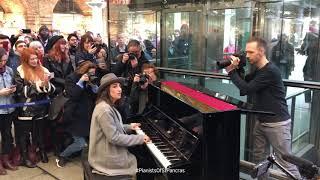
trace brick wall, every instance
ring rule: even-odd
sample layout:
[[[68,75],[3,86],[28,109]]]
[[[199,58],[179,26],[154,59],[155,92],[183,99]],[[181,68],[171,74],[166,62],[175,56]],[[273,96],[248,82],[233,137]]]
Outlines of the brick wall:
[[[58,1],[59,0],[0,0],[0,5],[4,11],[4,13],[17,14],[23,14],[26,26],[26,28],[29,28],[37,31],[41,25],[47,25],[50,29],[52,26],[53,10]],[[75,0],[75,1],[81,10],[83,15],[87,16],[91,15],[91,8],[86,5],[86,0]]]

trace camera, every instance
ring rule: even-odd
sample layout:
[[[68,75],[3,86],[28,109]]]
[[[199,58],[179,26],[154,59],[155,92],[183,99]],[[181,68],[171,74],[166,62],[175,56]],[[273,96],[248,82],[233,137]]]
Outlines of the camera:
[[[98,78],[95,74],[95,73],[88,72],[87,74],[89,78],[89,83],[91,84],[98,85]]]
[[[134,53],[130,53],[128,54],[129,58],[128,60],[132,60],[136,58],[136,55]]]
[[[26,34],[30,34],[31,33],[31,29],[22,29],[22,33]]]
[[[242,67],[246,66],[246,52],[242,51],[239,53],[231,54],[234,56],[239,58],[240,60],[239,64],[239,68],[244,68]],[[220,61],[217,61],[217,66],[221,69],[226,67],[230,65],[231,63],[231,59],[229,56],[228,59]]]
[[[149,79],[149,75],[145,74],[139,74],[140,79],[139,82],[140,85],[144,85],[148,80]]]

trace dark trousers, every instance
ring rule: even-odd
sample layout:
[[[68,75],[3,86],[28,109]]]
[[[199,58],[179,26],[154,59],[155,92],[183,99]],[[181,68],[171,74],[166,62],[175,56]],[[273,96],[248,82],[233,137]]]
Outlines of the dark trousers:
[[[41,150],[45,150],[45,142],[44,144],[45,135],[44,131],[45,131],[47,123],[47,119],[39,119],[34,122],[35,127],[34,128],[34,132],[33,134],[33,129],[32,120],[18,120],[14,121],[16,138],[17,145],[19,145],[19,146],[23,152],[27,151],[28,144],[30,143],[29,139],[30,137],[30,133],[32,134],[32,138],[33,144],[37,145],[40,149]]]
[[[12,123],[13,118],[16,117],[14,112],[10,114],[0,114],[0,128],[1,136],[2,154],[9,154],[13,146],[13,138],[11,133]]]
[[[93,180],[132,180],[133,178],[133,177],[128,175],[114,176],[106,176],[98,174],[93,173]]]

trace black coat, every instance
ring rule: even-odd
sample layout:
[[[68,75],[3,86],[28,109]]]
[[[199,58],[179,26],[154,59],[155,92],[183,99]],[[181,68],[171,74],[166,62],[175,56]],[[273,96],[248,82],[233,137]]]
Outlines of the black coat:
[[[80,66],[78,65],[85,61],[90,61],[95,64],[96,59],[94,55],[84,51],[79,50],[76,52],[75,59],[76,66]]]
[[[70,99],[65,103],[64,108],[64,121],[67,131],[73,135],[76,136],[86,137],[89,136],[89,132],[92,112],[93,112],[96,95],[92,92],[91,87],[84,84],[84,88],[83,89],[76,84],[82,76],[75,73],[71,73],[66,79],[65,88],[66,93],[66,97]]]
[[[44,64],[43,64],[49,71],[54,73],[54,78],[51,79],[50,82],[53,83],[56,88],[56,94],[57,94],[61,93],[64,89],[65,85],[65,78],[74,71],[73,70],[73,69],[71,61],[67,63],[68,62],[62,62],[60,63],[52,60],[52,57],[46,56],[44,58]]]
[[[141,55],[141,56],[138,60],[138,66],[134,68],[132,68],[131,64],[128,59],[127,63],[122,63],[122,61],[118,61],[115,66],[113,71],[116,76],[120,77],[120,76],[125,78],[127,79],[124,84],[124,88],[123,90],[125,95],[129,95],[130,93],[133,80],[135,74],[139,74],[142,72],[142,68],[143,64],[149,63],[148,59],[145,56],[144,52],[142,50]]]

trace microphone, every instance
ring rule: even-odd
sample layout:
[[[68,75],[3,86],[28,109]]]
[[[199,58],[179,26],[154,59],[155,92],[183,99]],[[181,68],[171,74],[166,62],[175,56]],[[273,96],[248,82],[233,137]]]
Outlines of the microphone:
[[[320,175],[320,168],[313,164],[312,162],[305,159],[300,158],[293,155],[287,154],[283,154],[282,157],[284,160],[290,163],[295,165],[300,169],[301,173],[305,175],[308,178],[313,178],[316,174]]]

